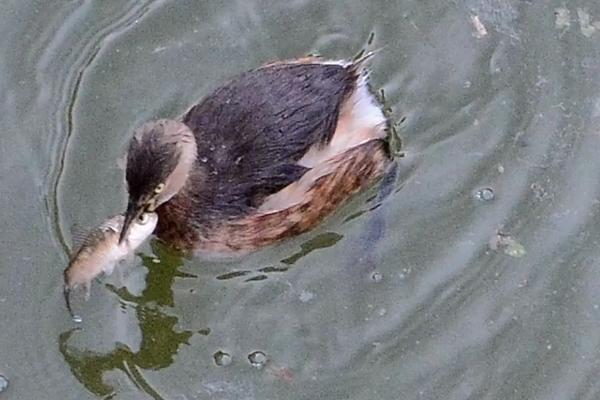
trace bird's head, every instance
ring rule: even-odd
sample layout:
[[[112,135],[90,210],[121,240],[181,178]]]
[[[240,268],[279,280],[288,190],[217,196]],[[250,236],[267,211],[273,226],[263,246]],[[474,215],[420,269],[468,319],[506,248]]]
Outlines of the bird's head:
[[[139,218],[143,218],[144,213],[153,211],[176,194],[184,185],[192,168],[197,156],[196,142],[194,136],[189,127],[180,122],[172,120],[160,120],[146,123],[136,130],[130,142],[127,156],[126,175],[129,197],[123,227],[120,234],[119,243],[126,237],[133,221]]]

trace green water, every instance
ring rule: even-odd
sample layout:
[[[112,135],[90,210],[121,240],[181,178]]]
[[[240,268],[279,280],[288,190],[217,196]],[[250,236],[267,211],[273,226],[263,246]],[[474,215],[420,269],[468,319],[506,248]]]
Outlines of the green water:
[[[2,240],[0,264],[0,372],[9,382],[0,399],[600,399],[600,251],[599,247],[600,195],[600,3],[592,1],[465,0],[399,1],[61,1],[8,0],[0,4],[0,166]],[[152,240],[123,272],[95,281],[89,302],[76,295],[74,306],[84,322],[72,323],[63,303],[61,279],[71,241],[70,225],[93,226],[125,208],[125,186],[120,161],[133,129],[151,118],[176,116],[231,76],[269,61],[317,52],[333,59],[353,57],[373,36],[372,48],[383,48],[372,63],[372,86],[383,88],[394,119],[399,122],[405,150],[391,194],[375,209],[376,188],[360,196],[313,232],[246,257],[224,260],[182,259]],[[267,364],[257,369],[247,357],[264,352]],[[216,354],[226,354],[226,365],[216,365]]]

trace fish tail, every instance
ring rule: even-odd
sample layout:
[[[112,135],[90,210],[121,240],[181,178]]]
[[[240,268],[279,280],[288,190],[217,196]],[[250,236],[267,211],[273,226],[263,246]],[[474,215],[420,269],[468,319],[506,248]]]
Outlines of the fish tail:
[[[68,285],[65,284],[63,289],[63,293],[67,309],[69,313],[72,318],[75,318],[75,316],[72,310],[70,299],[70,296],[71,290]]]

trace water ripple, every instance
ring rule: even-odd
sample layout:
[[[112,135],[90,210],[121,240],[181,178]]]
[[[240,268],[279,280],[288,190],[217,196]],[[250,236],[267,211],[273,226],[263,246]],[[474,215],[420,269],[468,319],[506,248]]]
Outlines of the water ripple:
[[[50,179],[49,198],[51,199],[52,223],[56,239],[68,255],[69,249],[61,223],[59,196],[61,180],[65,164],[65,159],[74,128],[74,112],[80,88],[87,70],[104,46],[116,35],[121,34],[139,21],[150,9],[149,2],[130,2],[128,6],[104,18],[96,29],[89,29],[88,19],[96,13],[92,2],[85,2],[69,14],[53,34],[40,58],[37,69],[37,78],[41,85],[41,93],[50,92],[52,97],[58,97],[56,104],[56,120],[50,125],[48,143],[50,144],[48,151],[55,156],[49,171]],[[50,71],[50,64],[56,65],[56,58],[61,58],[60,68]],[[63,77],[55,80],[49,80],[48,75]],[[77,36],[77,43],[70,43],[68,39],[72,39]],[[85,35],[76,35],[82,28]]]

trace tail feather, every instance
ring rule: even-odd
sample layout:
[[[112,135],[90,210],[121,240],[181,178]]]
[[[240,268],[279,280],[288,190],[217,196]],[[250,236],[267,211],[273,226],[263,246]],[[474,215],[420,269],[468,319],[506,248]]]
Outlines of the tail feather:
[[[362,51],[357,54],[354,58],[351,65],[351,68],[357,69],[357,70],[362,66],[368,61],[384,49],[384,47],[380,47],[380,48],[366,52]]]

